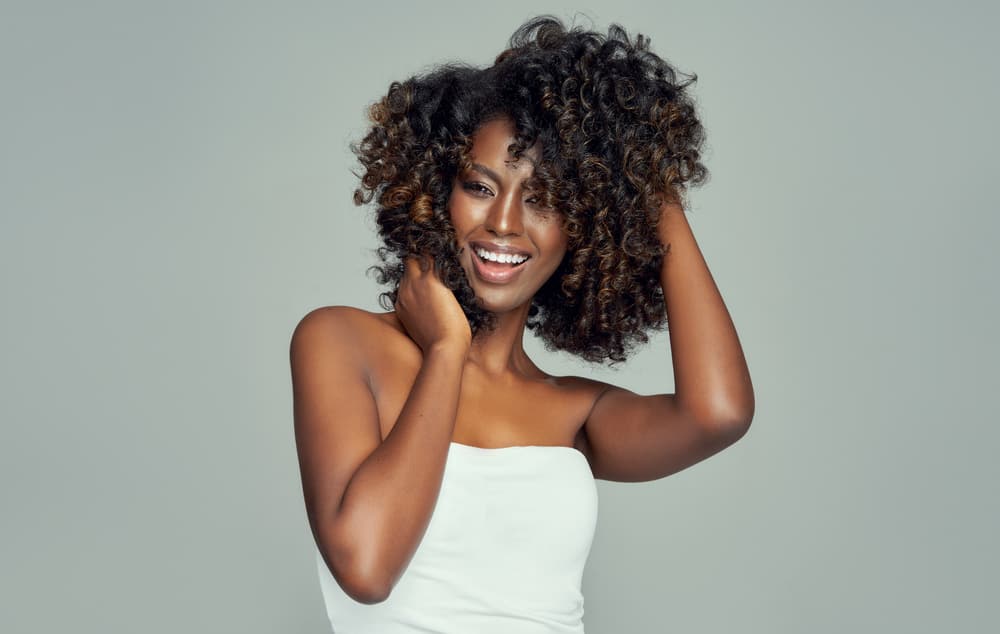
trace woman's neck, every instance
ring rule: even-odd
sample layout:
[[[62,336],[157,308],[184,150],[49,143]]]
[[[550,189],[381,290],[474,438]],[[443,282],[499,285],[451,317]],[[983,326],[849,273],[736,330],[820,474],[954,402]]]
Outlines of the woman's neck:
[[[510,312],[498,314],[495,328],[474,338],[467,357],[467,364],[472,364],[488,375],[498,377],[510,374],[525,376],[537,374],[539,370],[528,357],[523,348],[523,339],[529,306],[525,306]]]

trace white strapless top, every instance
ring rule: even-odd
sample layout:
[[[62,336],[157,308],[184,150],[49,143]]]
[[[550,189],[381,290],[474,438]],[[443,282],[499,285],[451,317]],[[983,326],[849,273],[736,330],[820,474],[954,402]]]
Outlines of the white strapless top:
[[[322,594],[334,634],[583,634],[581,581],[596,527],[598,504],[596,483],[584,454],[573,448],[561,446],[519,446],[488,449],[451,442],[438,500],[425,533],[410,563],[386,601],[371,605],[358,603],[343,592],[316,549]]]

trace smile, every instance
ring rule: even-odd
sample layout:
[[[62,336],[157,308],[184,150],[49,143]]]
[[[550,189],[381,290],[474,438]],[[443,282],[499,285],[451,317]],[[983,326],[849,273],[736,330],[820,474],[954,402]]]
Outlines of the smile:
[[[511,264],[517,265],[522,263],[528,259],[528,256],[517,254],[494,253],[482,248],[475,248],[476,253],[481,259],[493,262]]]
[[[526,255],[497,253],[491,252],[479,247],[471,248],[473,263],[476,275],[483,281],[496,284],[508,283],[517,277],[524,268],[525,264],[530,258]]]

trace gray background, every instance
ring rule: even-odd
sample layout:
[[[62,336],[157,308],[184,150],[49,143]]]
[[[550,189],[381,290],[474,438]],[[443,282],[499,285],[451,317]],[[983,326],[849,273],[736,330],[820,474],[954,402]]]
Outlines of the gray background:
[[[587,633],[996,632],[997,511],[997,254],[997,11],[986,2],[723,2],[508,2],[402,6],[366,1],[346,10],[325,2],[7,2],[0,13],[0,278],[2,282],[0,496],[0,632],[327,632],[300,488],[292,432],[287,343],[298,318],[319,305],[348,304],[377,310],[375,282],[364,275],[374,244],[367,212],[351,204],[353,159],[346,146],[364,130],[364,108],[396,80],[447,59],[487,64],[523,18],[549,10],[567,18],[580,9],[601,29],[614,20],[652,37],[654,50],[699,78],[696,91],[709,137],[710,183],[692,194],[691,224],[739,330],[756,387],[757,412],[749,436],[720,455],[667,479],[643,484],[599,483],[602,513],[585,580]],[[556,373],[588,373],[645,393],[672,391],[665,334],[618,372],[539,352],[541,366]]]

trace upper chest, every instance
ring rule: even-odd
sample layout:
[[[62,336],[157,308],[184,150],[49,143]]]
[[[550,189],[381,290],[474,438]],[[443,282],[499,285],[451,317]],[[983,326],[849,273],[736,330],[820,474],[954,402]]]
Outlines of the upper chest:
[[[556,445],[573,446],[592,405],[595,393],[584,384],[546,376],[528,378],[509,375],[499,377],[487,375],[476,366],[468,364],[463,371],[454,428],[453,440],[462,444],[489,447],[502,447],[520,445]],[[389,434],[405,405],[423,362],[422,352],[401,333],[398,341],[390,341],[371,362],[369,376],[376,403],[383,440]]]

